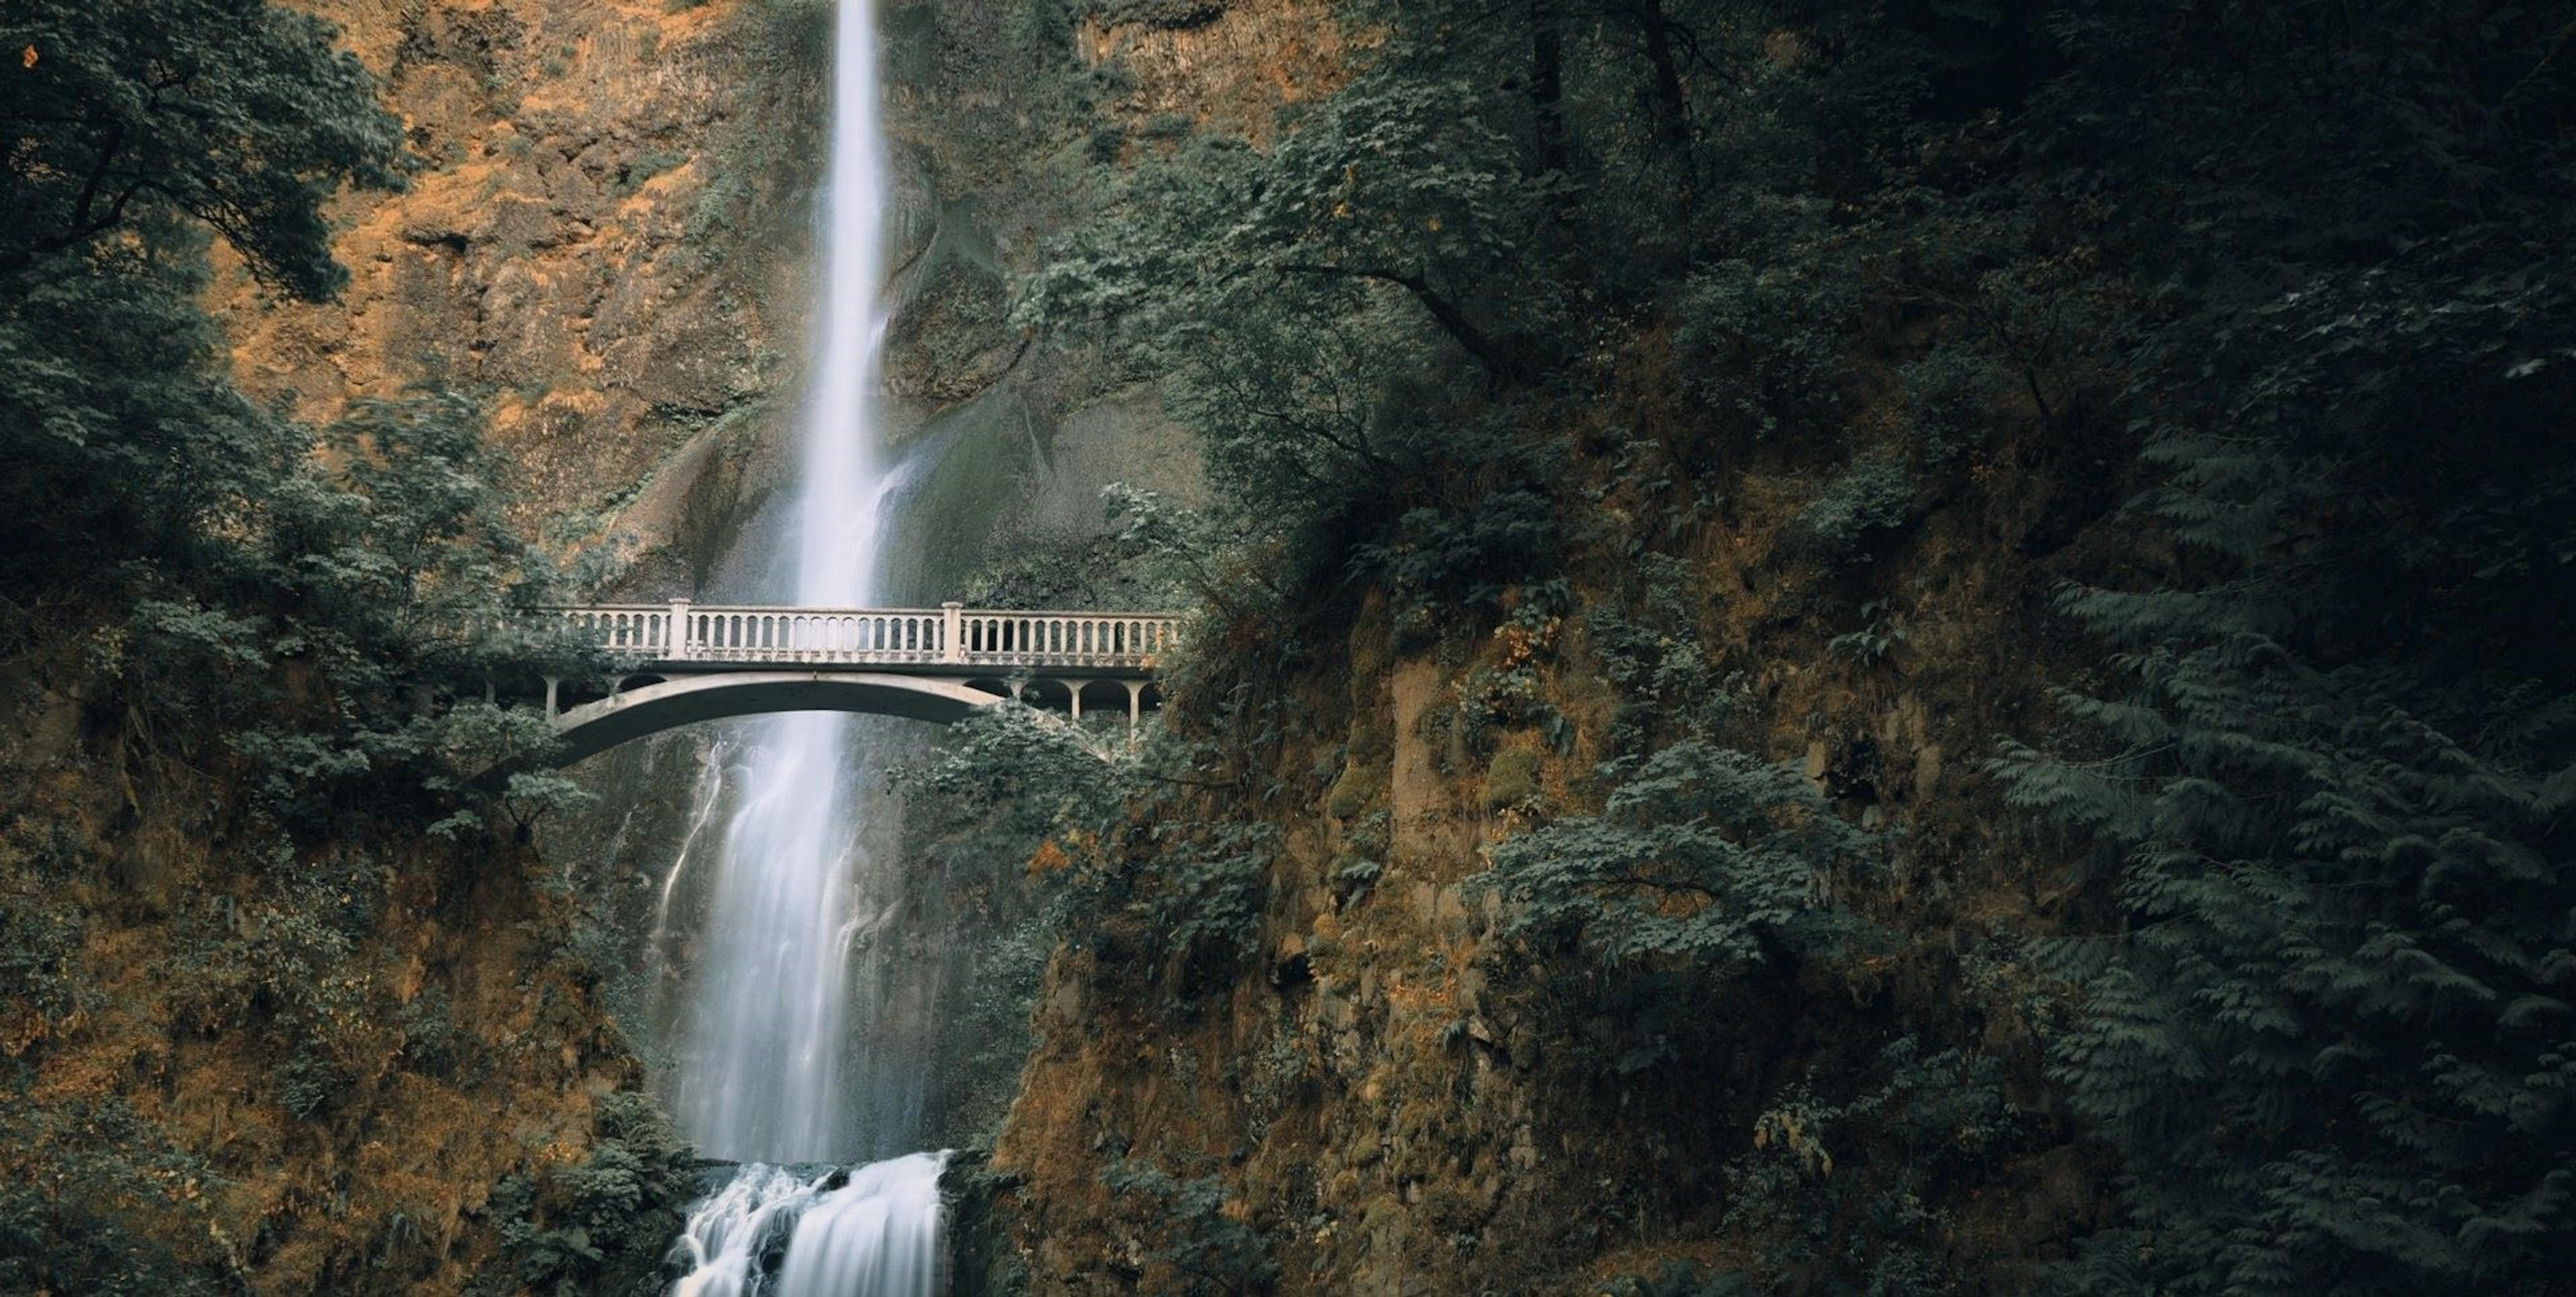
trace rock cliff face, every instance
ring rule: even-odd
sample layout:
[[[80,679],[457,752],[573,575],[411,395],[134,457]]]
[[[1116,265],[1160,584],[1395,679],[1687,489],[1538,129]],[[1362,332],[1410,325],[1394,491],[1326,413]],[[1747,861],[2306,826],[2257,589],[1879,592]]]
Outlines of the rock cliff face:
[[[1501,626],[1472,639],[1397,611],[1398,592],[1319,592],[1293,625],[1220,625],[1218,677],[1270,707],[1233,790],[1156,804],[1163,821],[1249,826],[1260,860],[1261,917],[1216,974],[1110,922],[1088,949],[1056,953],[1038,995],[1038,1043],[986,1172],[966,1173],[963,1270],[975,1284],[1034,1291],[1655,1292],[1668,1264],[1761,1274],[1820,1258],[1853,1220],[1901,1221],[1907,1246],[1817,1263],[1898,1291],[2009,1291],[2098,1208],[2099,1171],[2040,1078],[2034,1039],[2051,1021],[2022,943],[2059,921],[2049,844],[2031,841],[1978,768],[1999,735],[2044,730],[2045,685],[2090,659],[2049,608],[2054,586],[2121,553],[2115,473],[2044,434],[2036,409],[1999,410],[1994,465],[1859,559],[1811,553],[1798,531],[1819,467],[1776,441],[1708,469],[1725,487],[1663,571],[1613,556],[1639,533],[1603,451],[1693,401],[1666,337],[1625,338],[1618,375],[1555,435],[1574,447],[1562,493],[1603,502],[1547,616],[1533,591],[1506,595]],[[1821,885],[1867,928],[1866,951],[1829,969],[1776,964],[1717,991],[1663,1004],[1564,949],[1535,961],[1480,876],[1500,844],[1596,805],[1620,705],[1609,682],[1612,625],[1702,656],[1704,695],[1665,706],[1723,704],[1722,745],[1791,766],[1847,822],[1875,836],[1869,864]],[[1085,51],[1126,50],[1136,123],[1161,110],[1216,116],[1251,78],[1225,56],[1281,12],[1242,7],[1180,32],[1085,26]],[[1867,625],[1829,623],[1831,608],[1865,608]]]
[[[237,276],[222,295],[243,383],[309,417],[326,417],[353,398],[388,395],[417,382],[438,381],[482,398],[494,438],[523,466],[529,513],[572,541],[620,532],[688,554],[721,550],[743,497],[756,497],[774,471],[756,467],[775,391],[796,333],[808,163],[823,84],[815,74],[810,16],[786,6],[415,3],[318,4],[384,84],[419,164],[406,193],[344,197],[338,251],[353,277],[341,301],[308,305],[276,302]]]
[[[589,821],[530,846],[405,838],[337,843],[286,871],[253,849],[220,782],[176,766],[133,770],[81,702],[78,665],[63,655],[10,679],[0,860],[10,934],[69,992],[0,1023],[0,1050],[35,1078],[0,1168],[58,1204],[62,1221],[224,1284],[277,1292],[512,1290],[512,1276],[588,1274],[558,1225],[585,1210],[571,1188],[614,1124],[600,1098],[641,1083],[649,1038],[611,1026],[652,918],[641,905],[686,805],[699,739],[678,737],[599,763],[584,776],[607,797]],[[320,0],[405,121],[418,165],[405,192],[340,198],[338,252],[353,278],[336,303],[282,302],[227,262],[213,296],[242,386],[311,420],[426,382],[474,395],[519,471],[528,528],[623,556],[614,589],[643,596],[755,594],[766,576],[762,537],[789,471],[827,80],[829,5],[788,0],[572,5],[546,0]],[[884,13],[898,185],[885,427],[900,453],[921,455],[899,595],[927,599],[965,577],[996,542],[1037,543],[1096,532],[1100,487],[1121,480],[1188,497],[1198,491],[1195,454],[1143,387],[1026,337],[1008,318],[1012,282],[1121,164],[1122,143],[1178,118],[1265,134],[1277,109],[1337,84],[1350,51],[1339,29],[1281,1],[1068,15],[935,0]],[[155,1158],[100,1167],[47,1152],[49,1133],[120,1122]],[[973,940],[974,913],[931,906],[915,926]],[[265,971],[238,986],[197,972],[209,961]],[[292,882],[324,873],[347,884],[327,897]]]
[[[16,658],[0,681],[0,941],[14,994],[0,998],[0,1064],[22,1088],[0,1120],[2,1255],[88,1256],[91,1275],[124,1275],[132,1292],[462,1291],[496,1257],[526,1208],[494,1201],[512,1176],[529,1183],[584,1160],[598,1100],[643,1079],[608,1022],[575,942],[573,907],[542,860],[507,841],[449,842],[388,829],[293,852],[241,806],[240,790],[169,757],[86,697],[76,648]]]
[[[428,380],[470,391],[485,401],[493,437],[522,465],[530,522],[576,543],[619,539],[636,559],[628,584],[653,593],[716,593],[759,582],[757,521],[789,466],[828,82],[828,5],[795,0],[584,6],[505,0],[316,4],[378,75],[407,126],[419,167],[407,192],[341,199],[339,253],[354,275],[340,302],[281,303],[236,273],[219,294],[244,386],[312,418]],[[927,580],[958,573],[993,529],[1094,530],[1098,487],[1119,479],[1188,495],[1197,482],[1193,453],[1141,391],[1084,371],[1081,357],[1037,353],[1007,318],[1012,275],[1030,268],[1046,233],[1077,213],[1116,158],[1099,156],[1093,138],[1176,115],[1258,131],[1276,107],[1335,84],[1344,38],[1283,3],[1114,23],[1095,16],[1061,32],[980,5],[893,5],[883,14],[897,174],[893,306],[886,361],[889,436],[900,445],[935,443],[977,489],[937,513]]]
[[[0,1122],[0,1255],[89,1256],[88,1273],[128,1275],[135,1291],[516,1291],[523,1281],[605,1282],[610,1269],[649,1264],[668,1237],[662,1191],[634,1183],[638,1168],[668,1180],[676,1150],[616,1094],[645,1080],[600,995],[598,946],[560,867],[506,836],[451,841],[360,820],[291,852],[224,772],[157,755],[169,741],[90,697],[83,643],[48,643],[38,626],[0,678],[0,926],[15,994],[0,1004],[0,1061],[25,1088]],[[229,323],[240,384],[310,420],[426,380],[475,395],[523,474],[528,524],[576,541],[631,530],[662,566],[714,551],[760,487],[765,412],[796,322],[803,161],[819,94],[800,13],[769,8],[361,1],[318,5],[383,82],[419,162],[406,193],[341,198],[337,254],[353,275],[342,300],[308,305],[275,300],[229,264],[210,305]],[[588,1221],[605,1177],[628,1176],[621,1211],[643,1238],[640,1262]],[[588,1161],[613,1139],[626,1145],[597,1176]]]
[[[1249,816],[1274,834],[1257,930],[1213,990],[1118,949],[1057,954],[1038,997],[1037,1044],[987,1174],[968,1173],[967,1271],[1000,1291],[1156,1290],[1194,1274],[1275,1272],[1280,1292],[1641,1292],[1669,1264],[1753,1269],[1753,1256],[1800,1256],[1850,1211],[1916,1211],[1949,1275],[2012,1275],[2092,1209],[2086,1155],[2044,1136],[2059,1120],[2028,1052],[2045,1010],[2016,999],[2018,932],[2046,931],[2051,900],[2030,892],[2029,843],[1999,839],[2004,808],[1961,759],[2013,722],[2053,650],[2041,565],[1977,557],[2026,522],[2021,501],[1972,501],[1934,519],[1883,578],[1945,588],[1906,620],[1903,671],[1837,660],[1798,609],[1847,576],[1814,570],[1776,544],[1789,511],[1757,500],[1785,480],[1755,473],[1744,484],[1757,499],[1706,540],[1688,580],[1707,641],[1742,672],[1730,741],[1796,764],[1847,815],[1893,844],[1873,869],[1832,883],[1883,932],[1859,970],[1766,973],[1681,1009],[1670,1030],[1684,1056],[1724,1061],[1675,1083],[1618,990],[1580,963],[1534,965],[1508,932],[1497,896],[1476,886],[1495,846],[1576,803],[1614,719],[1598,644],[1576,616],[1503,629],[1467,651],[1409,646],[1379,595],[1344,610],[1346,638],[1319,638],[1315,663],[1272,680],[1284,719],[1277,750],[1246,777],[1265,797],[1209,798],[1176,813],[1211,820]],[[1826,1124],[1823,1076],[1884,1076],[1870,1051],[1909,1032],[1965,1032],[2020,1069],[1953,1092],[1937,1067],[1921,1093],[1890,1080],[1877,1102],[1933,1110],[1962,1162],[1915,1166]],[[1595,609],[1637,596],[1638,574],[1598,570],[1577,583]],[[1188,1194],[1121,1180],[1139,1166],[1200,1186],[1195,1218]],[[1563,718],[1561,746],[1525,724],[1532,699]],[[1765,1185],[1764,1196],[1720,1197],[1726,1181]],[[1792,1132],[1784,1145],[1754,1138],[1766,1124]]]

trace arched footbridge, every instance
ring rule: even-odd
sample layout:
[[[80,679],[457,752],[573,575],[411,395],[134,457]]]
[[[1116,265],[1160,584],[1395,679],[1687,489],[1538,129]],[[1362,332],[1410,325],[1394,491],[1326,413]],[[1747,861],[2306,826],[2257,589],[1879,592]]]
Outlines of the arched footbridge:
[[[564,765],[646,735],[702,721],[786,711],[846,711],[951,723],[983,707],[1014,698],[1073,716],[1122,711],[1131,725],[1158,700],[1156,666],[1177,643],[1180,618],[1171,614],[970,609],[953,602],[934,609],[699,605],[677,599],[667,604],[620,604],[549,609],[571,633],[605,651],[617,667],[603,697],[575,703],[561,678],[546,679],[546,710],[560,744],[552,764]]]

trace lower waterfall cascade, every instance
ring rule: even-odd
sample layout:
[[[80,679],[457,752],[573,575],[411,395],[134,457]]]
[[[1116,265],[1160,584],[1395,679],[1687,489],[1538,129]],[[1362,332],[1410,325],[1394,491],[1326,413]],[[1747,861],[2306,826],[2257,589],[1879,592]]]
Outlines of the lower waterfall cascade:
[[[921,1153],[857,1167],[810,1174],[792,1168],[751,1164],[693,1212],[678,1247],[690,1269],[674,1288],[675,1297],[854,1297],[935,1291],[941,1262],[939,1179],[946,1163],[945,1153]]]

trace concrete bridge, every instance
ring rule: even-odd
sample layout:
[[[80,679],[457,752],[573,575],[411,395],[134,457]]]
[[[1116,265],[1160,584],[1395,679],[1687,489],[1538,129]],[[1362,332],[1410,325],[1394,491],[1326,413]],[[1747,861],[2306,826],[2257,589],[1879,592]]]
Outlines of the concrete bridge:
[[[783,711],[830,710],[901,716],[945,724],[1009,698],[1071,714],[1123,711],[1131,726],[1158,700],[1156,664],[1176,645],[1180,618],[1170,614],[969,609],[952,602],[933,609],[699,605],[676,599],[667,604],[598,605],[547,610],[575,636],[602,648],[615,664],[603,698],[573,703],[561,678],[546,679],[546,710],[561,744],[554,763],[566,765],[631,739],[701,721]]]

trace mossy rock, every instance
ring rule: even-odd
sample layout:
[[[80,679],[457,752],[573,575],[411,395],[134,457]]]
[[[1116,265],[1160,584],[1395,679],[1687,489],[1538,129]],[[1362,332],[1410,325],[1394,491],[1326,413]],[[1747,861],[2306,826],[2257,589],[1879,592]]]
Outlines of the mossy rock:
[[[1136,25],[1165,30],[1184,30],[1208,25],[1224,15],[1226,7],[1220,0],[1113,0],[1100,8],[1102,20],[1111,26]]]
[[[1539,779],[1541,760],[1537,752],[1521,748],[1511,748],[1496,754],[1487,768],[1483,804],[1487,811],[1501,811],[1522,805],[1536,798],[1541,790]]]
[[[1387,781],[1388,769],[1383,762],[1364,760],[1355,754],[1332,787],[1327,797],[1327,811],[1336,818],[1347,821],[1355,818],[1363,812]]]
[[[1385,763],[1393,754],[1393,735],[1385,728],[1373,724],[1356,729],[1348,746],[1349,762],[1354,765],[1368,764],[1373,765]]]

